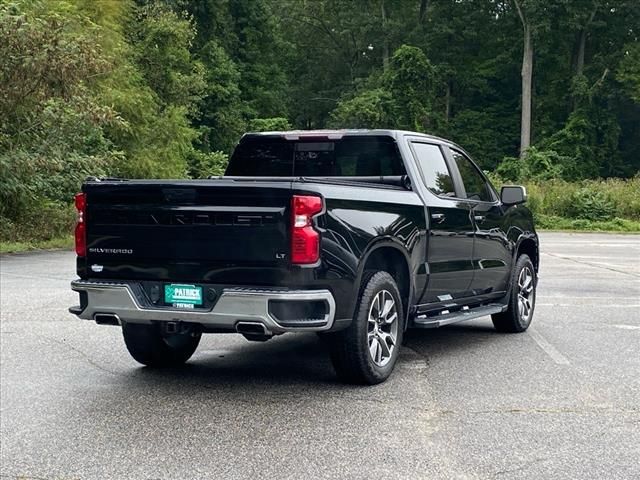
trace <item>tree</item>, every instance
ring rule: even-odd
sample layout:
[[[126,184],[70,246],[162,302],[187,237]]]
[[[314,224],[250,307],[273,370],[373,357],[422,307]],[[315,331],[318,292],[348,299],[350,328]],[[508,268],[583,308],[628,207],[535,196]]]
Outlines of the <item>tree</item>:
[[[395,124],[392,111],[393,109],[392,96],[390,92],[383,88],[375,88],[373,89],[365,89],[353,98],[345,99],[338,103],[337,107],[331,112],[331,120],[329,125],[339,128],[391,128]]]
[[[433,110],[433,98],[435,90],[436,76],[435,69],[424,53],[420,48],[403,45],[392,56],[390,69],[383,75],[383,82],[393,98],[393,118],[398,128],[411,129],[421,131],[426,131],[436,123],[436,116]]]
[[[616,75],[616,79],[620,82],[623,87],[626,94],[637,103],[640,104],[640,43],[631,43],[624,46],[624,55],[619,64]]]
[[[16,3],[0,5],[0,95],[0,216],[15,219],[32,210],[35,203],[40,205],[46,200],[67,201],[83,178],[92,172],[100,173],[108,170],[114,159],[111,143],[104,133],[105,125],[120,123],[113,107],[102,104],[95,92],[99,77],[109,66],[108,56],[92,39],[98,30],[84,15],[66,5],[36,2]]]
[[[523,51],[521,75],[522,79],[521,112],[520,154],[523,155],[531,144],[531,120],[533,69],[533,60],[534,52],[532,26],[531,21],[526,14],[524,10],[523,0],[513,0],[515,6],[523,28]]]
[[[195,29],[190,17],[185,14],[180,15],[160,4],[151,4],[138,8],[131,26],[128,41],[137,47],[133,51],[135,63],[139,68],[147,85],[154,91],[163,107],[171,106],[184,108],[192,114],[196,112],[198,104],[205,88],[204,69],[203,64],[196,60],[190,51],[190,47],[196,35]]]
[[[236,65],[221,46],[214,40],[210,40],[199,49],[199,56],[206,68],[206,83],[205,94],[200,105],[201,114],[196,123],[199,127],[201,133],[201,137],[198,143],[199,149],[207,152],[219,150],[229,152],[246,127],[246,118],[250,115],[241,100],[241,90],[239,86],[241,75]]]

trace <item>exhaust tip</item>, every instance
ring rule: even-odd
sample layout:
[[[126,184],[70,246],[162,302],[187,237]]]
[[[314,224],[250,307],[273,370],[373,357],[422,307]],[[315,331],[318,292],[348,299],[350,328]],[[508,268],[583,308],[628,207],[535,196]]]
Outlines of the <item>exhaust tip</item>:
[[[244,338],[250,341],[264,342],[273,338],[273,333],[267,329],[267,328],[263,323],[259,322],[238,322],[236,325],[236,331],[244,336]]]
[[[236,325],[236,331],[244,335],[263,336],[271,336],[271,332],[269,332],[264,324],[260,322],[238,322]]]
[[[97,324],[106,325],[120,325],[121,323],[120,319],[116,314],[106,313],[98,313],[94,315],[94,319]]]

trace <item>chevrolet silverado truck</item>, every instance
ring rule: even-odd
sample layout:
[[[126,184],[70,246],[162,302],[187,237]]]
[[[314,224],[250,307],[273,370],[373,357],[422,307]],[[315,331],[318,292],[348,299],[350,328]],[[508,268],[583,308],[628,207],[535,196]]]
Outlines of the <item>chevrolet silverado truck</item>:
[[[320,130],[245,134],[235,149],[224,176],[197,180],[87,179],[75,200],[79,216],[75,233],[78,279],[72,282],[72,289],[79,293],[79,305],[69,308],[79,318],[121,327],[127,349],[135,360],[150,367],[175,366],[186,362],[195,351],[203,333],[240,333],[249,340],[264,341],[287,332],[318,332],[326,340],[337,376],[347,382],[374,384],[384,381],[392,373],[407,328],[432,328],[489,315],[499,332],[522,332],[529,327],[534,311],[539,258],[537,237],[523,186],[503,186],[499,195],[463,149],[449,141],[420,133],[386,130]]]

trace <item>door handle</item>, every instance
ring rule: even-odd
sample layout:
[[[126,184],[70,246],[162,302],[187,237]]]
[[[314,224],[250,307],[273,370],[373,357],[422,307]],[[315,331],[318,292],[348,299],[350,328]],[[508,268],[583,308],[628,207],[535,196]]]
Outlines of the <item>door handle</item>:
[[[445,219],[446,218],[445,214],[441,213],[433,213],[435,214],[431,214],[431,219],[437,223],[442,223]]]
[[[474,215],[474,220],[478,223],[483,223],[486,217],[483,215]]]

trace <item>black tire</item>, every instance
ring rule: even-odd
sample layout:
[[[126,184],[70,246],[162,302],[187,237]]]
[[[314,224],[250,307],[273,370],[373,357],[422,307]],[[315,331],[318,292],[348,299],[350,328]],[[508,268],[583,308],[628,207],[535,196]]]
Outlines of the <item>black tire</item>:
[[[517,333],[526,331],[532,321],[535,305],[537,277],[534,267],[530,259],[527,255],[523,254],[518,257],[515,267],[512,272],[511,281],[511,289],[509,296],[508,309],[504,312],[492,315],[492,319],[494,326],[499,332],[512,333]],[[530,283],[526,283],[525,277],[530,277]]]
[[[377,272],[367,271],[363,276],[353,320],[347,329],[331,334],[330,339],[331,359],[339,379],[349,383],[374,385],[385,381],[392,372],[398,357],[404,330],[404,315],[402,302],[396,283],[389,273],[382,271]],[[391,299],[393,303],[383,320],[385,305],[389,305]],[[393,322],[388,323],[395,313],[397,317]],[[370,316],[377,317],[378,321],[370,321]],[[377,309],[374,303],[378,297]],[[386,352],[382,342],[387,346]]]
[[[193,355],[200,341],[201,333],[192,332],[166,335],[162,334],[158,325],[136,324],[122,322],[122,328],[125,344],[130,354],[137,362],[150,367],[169,367],[182,365]]]

